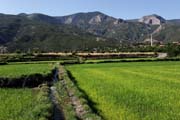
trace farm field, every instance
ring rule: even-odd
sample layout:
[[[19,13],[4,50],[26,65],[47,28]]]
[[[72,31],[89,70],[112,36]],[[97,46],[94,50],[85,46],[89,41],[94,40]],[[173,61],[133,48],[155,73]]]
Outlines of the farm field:
[[[28,89],[2,89],[1,87],[0,92],[0,120],[18,120],[29,119],[33,119],[32,116],[33,116],[31,112],[33,109],[33,102],[34,98],[32,94],[32,90]]]
[[[38,119],[47,117],[49,113],[48,114],[48,109],[52,108],[51,107],[50,100],[49,102],[48,97],[46,94],[46,93],[41,92],[41,93],[37,91],[34,94],[32,89],[25,88],[21,89],[13,89],[9,88],[3,89],[5,88],[0,88],[0,120],[36,120]],[[42,95],[43,94],[45,95]]]
[[[0,88],[0,120],[40,120],[38,119],[46,120],[51,114],[50,112],[52,108],[52,105],[49,96],[49,88],[44,86],[40,88],[31,88],[33,89],[21,87],[23,88]],[[13,63],[13,64],[4,65],[0,65],[0,84],[2,79],[3,82],[3,78],[9,78],[7,79],[15,78],[15,79],[20,77],[24,75],[28,76],[29,75],[36,74],[40,74],[45,75],[49,73],[51,73],[51,71],[54,67],[54,64],[43,63],[39,64],[22,64],[18,63],[18,64]]]
[[[105,119],[110,120],[179,120],[180,116],[180,62],[172,62],[142,62],[120,63],[92,64],[86,64],[78,65],[66,66],[66,69],[70,71],[75,78],[80,89],[84,91],[94,103],[94,105],[98,111]]]
[[[41,64],[14,64],[4,65],[0,65],[0,77],[12,78],[12,77],[14,78],[19,77],[23,75],[28,75],[35,74],[39,73],[37,74],[46,74],[50,73],[52,69],[54,66],[53,64],[43,63]]]

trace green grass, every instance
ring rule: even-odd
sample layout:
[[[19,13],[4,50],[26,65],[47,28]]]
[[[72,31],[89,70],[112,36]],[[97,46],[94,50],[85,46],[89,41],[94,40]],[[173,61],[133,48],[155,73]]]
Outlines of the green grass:
[[[30,112],[33,108],[33,100],[34,98],[32,94],[32,90],[28,89],[0,89],[0,120],[19,120],[28,119],[32,117],[32,114]]]
[[[97,64],[88,64],[68,66],[66,68],[71,71],[73,75],[77,81],[78,86],[87,93],[91,100],[95,102],[95,106],[103,117],[108,120],[179,120],[180,116],[180,62],[137,62],[135,63],[119,63]]]
[[[43,118],[43,120],[47,120],[45,119],[49,114],[49,110],[47,110],[51,108],[51,106],[47,93],[45,92],[39,91],[41,92],[35,91],[37,92],[32,92],[35,90],[29,89],[8,89],[0,88],[0,120],[38,120],[41,118]]]
[[[0,65],[0,77],[13,78],[19,77],[23,75],[28,75],[35,74],[39,73],[37,74],[46,74],[50,73],[54,66],[55,65],[46,63],[42,64],[44,63],[40,64],[14,64],[4,65]]]

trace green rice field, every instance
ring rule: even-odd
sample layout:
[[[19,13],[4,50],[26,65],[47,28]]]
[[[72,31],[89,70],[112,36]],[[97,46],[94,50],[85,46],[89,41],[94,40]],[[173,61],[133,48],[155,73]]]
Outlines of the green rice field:
[[[32,116],[31,112],[33,108],[33,98],[34,98],[32,94],[32,90],[28,89],[2,89],[1,87],[0,92],[0,120],[17,120],[30,119],[33,115]]]
[[[105,119],[110,120],[180,120],[180,62],[132,62],[130,63],[117,63],[95,64],[86,64],[78,65],[66,66],[66,69],[70,71],[75,78],[79,87],[86,92],[86,93],[93,102],[98,111]]]
[[[35,74],[39,73],[37,74],[46,74],[50,73],[54,66],[52,65],[54,64],[43,63],[45,64],[14,64],[4,65],[0,65],[0,77],[5,77],[12,78],[12,77],[14,78],[19,77],[23,75],[28,75]]]
[[[44,90],[39,89],[41,88],[32,88],[34,89],[26,88],[17,89],[13,88],[0,88],[0,120],[47,120],[47,119],[50,115],[51,104],[51,102],[49,98],[49,95],[48,88],[43,88]],[[16,64],[0,65],[0,81],[2,77],[3,78],[17,78],[23,76],[21,75],[41,74],[49,74],[54,66],[53,64],[42,63],[44,64]]]
[[[32,89],[13,89],[9,88],[3,89],[5,88],[0,88],[0,120],[38,120],[42,118],[44,119],[49,114],[47,110],[51,108],[51,105],[47,95],[44,94],[47,94],[42,92],[42,93],[37,91],[35,92],[34,93]],[[43,93],[44,95],[41,94]]]

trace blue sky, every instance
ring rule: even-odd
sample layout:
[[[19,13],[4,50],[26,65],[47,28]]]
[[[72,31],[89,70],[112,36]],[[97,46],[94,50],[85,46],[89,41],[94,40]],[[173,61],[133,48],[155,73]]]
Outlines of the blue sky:
[[[180,20],[180,13],[179,15],[180,9],[180,0],[0,0],[0,13],[12,14],[25,13],[42,13],[54,16],[61,16],[70,14],[78,12],[84,12],[99,11],[114,17],[119,18],[128,19],[139,18],[145,15],[154,14],[158,14],[167,19],[175,19],[179,18]]]

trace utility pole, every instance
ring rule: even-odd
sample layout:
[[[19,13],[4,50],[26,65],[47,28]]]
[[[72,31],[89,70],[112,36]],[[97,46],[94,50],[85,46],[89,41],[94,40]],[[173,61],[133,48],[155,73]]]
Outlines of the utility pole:
[[[153,34],[151,34],[151,48],[153,45]]]

